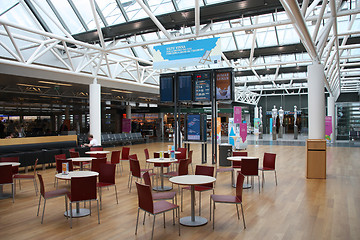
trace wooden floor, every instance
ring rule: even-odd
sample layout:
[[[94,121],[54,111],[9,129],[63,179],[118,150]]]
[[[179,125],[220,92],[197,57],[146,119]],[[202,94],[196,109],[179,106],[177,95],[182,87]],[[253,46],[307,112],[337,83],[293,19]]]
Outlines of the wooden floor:
[[[242,220],[237,219],[235,206],[222,204],[217,205],[215,232],[212,228],[212,221],[205,226],[193,228],[181,226],[181,237],[178,236],[177,225],[172,225],[172,214],[168,213],[166,217],[166,228],[164,229],[161,215],[156,221],[154,239],[360,239],[360,148],[347,148],[329,147],[327,154],[328,160],[327,164],[328,178],[324,180],[306,180],[305,175],[305,147],[293,146],[258,146],[250,145],[247,150],[250,156],[262,157],[264,152],[277,152],[278,187],[275,183],[273,173],[267,173],[265,186],[259,195],[257,188],[244,190],[244,207],[247,229],[243,229]],[[152,223],[151,218],[147,216],[147,222],[139,227],[137,236],[134,235],[137,209],[137,195],[135,187],[130,194],[127,187],[128,171],[128,163],[124,165],[125,171],[122,175],[118,174],[116,179],[118,188],[119,204],[116,204],[114,189],[103,190],[103,208],[100,212],[101,224],[97,224],[97,210],[93,207],[93,216],[73,219],[73,229],[69,228],[69,222],[64,216],[64,198],[50,199],[47,203],[44,224],[40,224],[41,218],[36,216],[38,199],[35,195],[33,183],[23,181],[22,190],[18,189],[14,203],[9,199],[0,200],[0,239],[125,239],[150,239]],[[235,190],[230,184],[230,173],[219,173],[214,191],[218,194],[234,194]],[[131,153],[137,153],[144,166],[144,148],[149,148],[150,152],[167,149],[167,143],[150,143],[131,146]],[[53,190],[55,168],[38,171],[43,174],[47,190]],[[203,193],[202,216],[209,218],[209,193]],[[190,193],[186,192],[184,197],[185,207],[182,216],[190,216]],[[200,145],[193,145],[195,163],[200,163]],[[9,187],[5,187],[5,191],[9,191]]]

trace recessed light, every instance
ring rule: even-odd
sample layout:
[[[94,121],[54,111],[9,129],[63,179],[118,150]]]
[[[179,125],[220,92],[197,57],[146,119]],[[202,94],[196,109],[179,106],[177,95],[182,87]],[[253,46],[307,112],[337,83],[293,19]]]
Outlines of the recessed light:
[[[132,93],[134,92],[122,90],[112,89],[111,91],[123,93]]]
[[[19,83],[16,85],[21,86],[29,87],[44,88],[49,88],[51,87],[45,86],[41,86],[37,85],[25,84]]]
[[[55,82],[45,81],[37,81],[40,83],[50,84],[54,85],[65,86],[74,86],[71,84],[59,83]]]

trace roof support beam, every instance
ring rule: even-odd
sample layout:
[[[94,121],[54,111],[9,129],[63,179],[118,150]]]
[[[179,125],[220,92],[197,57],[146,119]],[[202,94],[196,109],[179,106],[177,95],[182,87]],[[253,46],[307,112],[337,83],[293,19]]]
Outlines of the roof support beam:
[[[195,0],[195,32],[196,36],[198,36],[200,31],[200,5],[199,0]]]

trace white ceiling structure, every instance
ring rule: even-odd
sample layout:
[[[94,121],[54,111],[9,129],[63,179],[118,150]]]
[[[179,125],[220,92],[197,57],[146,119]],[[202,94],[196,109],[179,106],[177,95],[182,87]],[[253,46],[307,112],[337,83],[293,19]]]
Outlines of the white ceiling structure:
[[[283,94],[289,95],[307,94],[306,71],[282,73],[280,69],[290,67],[295,69],[305,67],[315,62],[320,62],[325,66],[326,86],[327,92],[337,99],[341,93],[356,92],[360,94],[360,43],[346,44],[349,37],[360,37],[360,1],[352,0],[347,1],[335,0],[313,1],[279,0],[284,10],[262,15],[240,17],[236,19],[201,24],[201,7],[229,1],[208,0],[52,0],[2,0],[0,6],[0,72],[7,73],[21,74],[19,69],[27,69],[22,74],[43,74],[54,80],[89,84],[95,78],[104,86],[125,90],[135,90],[158,94],[159,77],[160,73],[208,68],[231,67],[240,72],[251,71],[251,75],[242,76],[241,74],[236,77],[236,97],[238,101],[256,105],[261,96]],[[174,42],[177,42],[221,36],[223,56],[222,63],[208,66],[158,70],[152,68],[152,59],[153,46]],[[101,29],[117,24],[127,23],[149,17],[158,28],[157,32],[144,33],[123,38],[110,40],[104,38]],[[159,15],[190,9],[195,11],[195,26],[182,26],[178,29],[166,29],[158,19]],[[276,47],[280,50],[283,46],[302,43],[307,52],[256,57],[254,53],[257,48]],[[91,43],[74,39],[73,34],[91,31],[99,41]],[[250,54],[247,58],[227,59],[226,52],[240,52],[248,50]],[[272,74],[258,74],[264,70]]]

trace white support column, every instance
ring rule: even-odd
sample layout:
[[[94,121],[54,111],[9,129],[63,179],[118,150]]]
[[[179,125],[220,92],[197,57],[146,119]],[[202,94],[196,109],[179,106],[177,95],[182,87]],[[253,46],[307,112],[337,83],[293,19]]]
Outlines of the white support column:
[[[101,85],[97,83],[96,77],[91,85],[90,83],[89,105],[90,121],[90,132],[99,143],[101,146]]]
[[[327,116],[331,116],[332,118],[332,127],[331,142],[334,143],[335,141],[336,136],[335,131],[335,98],[331,96],[330,95],[327,99]]]
[[[127,106],[126,104],[126,118],[131,120],[132,119],[131,112],[131,105],[129,105],[129,102]],[[131,129],[130,127],[130,131],[131,133]]]
[[[325,78],[323,65],[313,61],[313,64],[308,66],[307,71],[308,69],[308,118],[309,132],[308,139],[325,139],[325,93],[324,89],[325,87],[324,80]]]
[[[259,113],[258,106],[255,106],[254,109],[254,118],[259,118]]]

